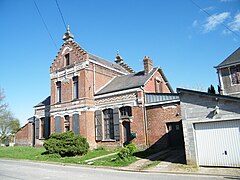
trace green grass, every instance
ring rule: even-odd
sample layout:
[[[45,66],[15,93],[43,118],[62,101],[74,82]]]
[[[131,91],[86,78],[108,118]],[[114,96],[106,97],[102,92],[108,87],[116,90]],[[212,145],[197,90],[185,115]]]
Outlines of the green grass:
[[[136,161],[137,159],[138,161],[138,158],[134,156],[130,156],[129,158],[122,159],[118,158],[118,155],[114,155],[109,157],[104,158],[94,161],[92,165],[99,166],[105,166],[118,167],[122,167],[127,166]]]
[[[115,152],[114,150],[110,151],[103,148],[90,151],[85,155],[81,156],[67,157],[61,157],[60,155],[56,154],[41,154],[45,152],[45,149],[43,148],[23,147],[17,146],[15,147],[0,147],[0,158],[20,159],[31,160],[41,161],[54,162],[66,163],[79,164],[88,164],[84,161],[86,160],[105,155]],[[118,155],[114,155],[109,157],[104,158],[94,161],[92,165],[97,166],[105,166],[118,167],[122,167],[127,166],[136,161],[142,158],[144,158],[148,156],[153,153],[155,153],[151,150],[149,151],[138,151],[128,158],[122,159],[118,158]],[[158,162],[153,162],[153,164],[148,166],[153,166],[153,165]]]
[[[113,151],[101,150],[97,150],[89,151],[86,155],[82,156],[66,157],[61,157],[57,154],[41,154],[45,152],[45,149],[43,148],[23,147],[19,147],[21,146],[17,147],[0,147],[0,158],[20,159],[31,160],[43,161],[56,162],[66,163],[81,164],[85,164],[85,160],[104,155],[108,154],[113,153]]]

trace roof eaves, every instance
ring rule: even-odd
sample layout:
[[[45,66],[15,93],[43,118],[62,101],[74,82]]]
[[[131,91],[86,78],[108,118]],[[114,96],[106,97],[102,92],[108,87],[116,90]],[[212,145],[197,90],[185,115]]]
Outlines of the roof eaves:
[[[187,89],[177,88],[177,93],[179,94],[184,93],[195,94],[205,96],[214,98],[218,98],[230,100],[235,101],[240,101],[240,98],[231,96],[221,95],[217,94],[213,94],[205,92],[198,91],[192,90]]]

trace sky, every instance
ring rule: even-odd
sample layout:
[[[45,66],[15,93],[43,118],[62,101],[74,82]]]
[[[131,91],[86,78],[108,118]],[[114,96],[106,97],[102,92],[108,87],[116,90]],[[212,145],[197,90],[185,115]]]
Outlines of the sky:
[[[151,0],[123,0],[119,1],[109,0],[57,0],[63,16],[65,23],[70,25],[71,32],[74,36],[74,40],[87,51],[98,56],[113,62],[118,49],[124,61],[136,71],[143,70],[142,60],[147,54],[153,61],[153,65],[161,67],[174,90],[179,87],[204,91],[212,84],[216,87],[219,83],[215,67],[219,64],[239,47],[240,43],[240,0],[173,0],[169,1]],[[56,0],[4,0],[0,0],[0,33],[1,37],[0,50],[0,86],[5,92],[5,101],[9,104],[9,108],[22,125],[26,123],[28,118],[34,115],[33,107],[50,95],[50,67],[63,43],[62,37],[66,30],[57,6]],[[35,5],[35,1],[44,21],[44,24]]]

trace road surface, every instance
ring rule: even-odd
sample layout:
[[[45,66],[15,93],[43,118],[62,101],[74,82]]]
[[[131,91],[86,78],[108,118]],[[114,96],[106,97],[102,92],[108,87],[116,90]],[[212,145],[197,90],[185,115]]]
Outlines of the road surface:
[[[10,160],[0,159],[0,180],[31,180],[40,179],[63,180],[79,180],[77,179],[84,180],[122,180],[120,179],[131,180],[163,180],[165,179],[170,180],[175,180],[206,179],[212,180],[219,179],[225,179],[222,177],[203,176],[191,175],[181,175],[171,174],[153,173],[133,172],[123,171],[108,169],[88,167],[84,167],[75,165],[68,165],[56,164],[33,162],[32,161]]]

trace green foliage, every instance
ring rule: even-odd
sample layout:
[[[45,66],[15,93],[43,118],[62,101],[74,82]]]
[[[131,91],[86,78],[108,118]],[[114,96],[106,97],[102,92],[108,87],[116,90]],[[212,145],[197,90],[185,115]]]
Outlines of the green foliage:
[[[19,128],[20,126],[19,120],[15,118],[14,117],[10,111],[9,112],[8,107],[4,100],[5,98],[3,90],[0,87],[0,141],[5,143],[6,144],[10,143],[8,142],[10,138],[8,137],[12,134],[15,134]]]
[[[128,158],[133,155],[133,154],[137,149],[135,145],[136,144],[131,143],[127,145],[119,151],[117,155],[118,155],[118,157],[122,159],[127,158]]]
[[[49,139],[45,140],[43,145],[47,152],[47,153],[52,154],[56,153],[62,156],[62,157],[67,156],[83,155],[87,153],[89,149],[89,145],[86,139],[87,138],[84,138],[79,135],[75,135],[72,131],[67,131],[69,132],[61,133],[62,134],[56,133],[52,134]]]

